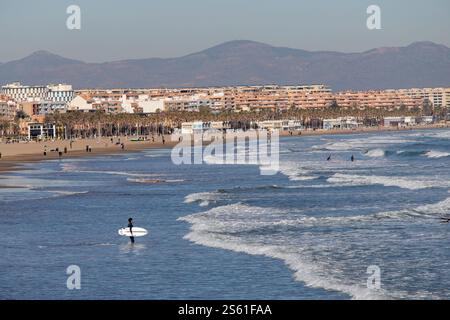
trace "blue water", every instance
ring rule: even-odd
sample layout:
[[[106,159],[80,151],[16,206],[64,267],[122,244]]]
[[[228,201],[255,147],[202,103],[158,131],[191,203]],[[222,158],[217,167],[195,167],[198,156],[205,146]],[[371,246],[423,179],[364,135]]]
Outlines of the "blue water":
[[[0,298],[5,299],[354,299],[390,298],[397,299],[450,299],[450,224],[443,223],[441,218],[450,216],[450,130],[431,130],[404,132],[330,136],[292,137],[280,139],[280,173],[263,177],[256,165],[217,164],[212,158],[206,164],[177,166],[171,163],[170,150],[155,149],[142,152],[83,159],[68,159],[29,164],[26,170],[7,174],[0,179],[0,185],[22,188],[0,188]],[[128,244],[128,239],[117,235],[117,229],[127,224],[128,217],[133,217],[135,225],[150,229],[150,235],[137,239],[135,246]],[[66,269],[70,264],[81,267],[81,290],[68,290]],[[380,289],[367,289],[367,268],[374,265],[380,268]],[[348,161],[353,154],[356,162]]]

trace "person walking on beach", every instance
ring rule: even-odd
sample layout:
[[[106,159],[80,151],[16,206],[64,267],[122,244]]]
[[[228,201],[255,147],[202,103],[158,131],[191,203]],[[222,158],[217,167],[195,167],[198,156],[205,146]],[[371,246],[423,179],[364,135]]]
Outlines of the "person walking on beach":
[[[130,228],[130,234],[131,232],[130,240],[133,245],[135,241],[134,238],[132,230],[133,226],[132,220],[134,219],[130,218],[128,220],[128,228]]]

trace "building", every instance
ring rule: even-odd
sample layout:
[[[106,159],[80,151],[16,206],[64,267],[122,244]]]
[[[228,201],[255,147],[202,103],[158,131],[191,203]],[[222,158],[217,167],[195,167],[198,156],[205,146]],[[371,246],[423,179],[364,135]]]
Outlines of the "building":
[[[11,120],[15,117],[16,113],[16,103],[13,101],[8,97],[4,96],[0,96],[0,118],[5,119]]]
[[[76,97],[71,100],[68,104],[68,111],[78,111],[89,112],[94,110],[93,105],[92,106],[93,101],[92,100],[88,100],[88,98],[83,95],[77,95]]]
[[[354,117],[338,117],[340,118],[332,119],[324,119],[323,122],[323,129],[325,130],[340,129],[353,129],[358,127],[359,125],[357,119]]]
[[[29,102],[45,100],[55,102],[68,102],[72,100],[74,96],[74,92],[71,85],[63,84],[58,84],[56,85],[52,84],[45,86],[27,86],[23,85],[19,82],[16,82],[2,86],[1,91],[2,94],[10,97],[14,100],[18,102]]]
[[[47,87],[48,91],[46,92],[45,99],[54,102],[60,102],[67,103],[73,100],[74,96],[74,92],[71,85],[63,84],[59,84],[55,85],[48,85]]]
[[[410,89],[401,89],[397,90],[397,91],[410,97],[420,98],[422,101],[427,100],[435,107],[450,107],[450,88],[412,88]]]
[[[67,112],[67,103],[65,102],[58,102],[42,100],[41,101],[35,102],[33,104],[33,111],[32,115],[43,115],[52,114],[57,112],[59,113],[63,113]]]
[[[139,102],[139,106],[142,107],[143,113],[147,114],[152,113],[161,112],[166,110],[165,103],[166,102],[162,99],[158,100],[147,100],[141,101]]]
[[[12,98],[13,99],[18,102],[27,101],[37,101],[41,99],[44,99],[48,90],[46,86],[24,86],[19,82],[15,82],[1,87],[1,93]]]
[[[193,122],[186,122],[182,123],[181,128],[181,133],[184,134],[201,134],[212,127],[210,122],[195,121]]]
[[[56,127],[54,124],[34,123],[28,123],[28,138],[29,140],[33,140],[52,139],[56,137]]]

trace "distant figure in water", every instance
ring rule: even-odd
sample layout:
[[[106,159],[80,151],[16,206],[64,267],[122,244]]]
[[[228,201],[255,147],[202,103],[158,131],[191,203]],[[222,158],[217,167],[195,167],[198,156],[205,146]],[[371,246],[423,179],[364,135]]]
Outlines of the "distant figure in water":
[[[327,159],[327,161],[330,161],[331,159],[331,154],[330,154]]]
[[[441,219],[441,223],[449,223],[450,222],[450,218],[446,218],[442,217]]]
[[[354,155],[351,156],[351,161],[354,162],[355,158],[354,159]]]
[[[130,232],[132,236],[130,236],[130,240],[133,245],[135,241],[134,238],[132,230],[133,226],[132,221],[134,219],[130,218],[128,220],[128,228],[130,228]]]

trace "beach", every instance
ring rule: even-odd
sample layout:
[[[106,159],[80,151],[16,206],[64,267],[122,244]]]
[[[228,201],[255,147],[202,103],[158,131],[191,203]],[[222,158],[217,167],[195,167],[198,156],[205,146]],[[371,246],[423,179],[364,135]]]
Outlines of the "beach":
[[[31,162],[64,158],[87,157],[116,153],[123,153],[155,148],[170,148],[176,145],[177,139],[173,142],[170,136],[165,136],[165,143],[163,143],[161,137],[155,137],[155,143],[150,139],[143,141],[132,141],[133,137],[113,137],[113,142],[111,142],[111,137],[106,137],[87,139],[80,139],[74,140],[71,147],[70,140],[61,140],[34,142],[34,141],[8,144],[0,142],[0,152],[2,156],[0,160],[0,173],[15,170],[20,170],[21,164]],[[284,137],[293,136],[337,135],[354,134],[359,134],[392,131],[392,132],[401,131],[420,130],[444,128],[449,127],[450,125],[446,124],[436,124],[432,125],[396,128],[384,127],[380,127],[349,129],[317,130],[285,131],[281,131],[279,135]],[[91,146],[91,152],[86,152],[86,146]],[[53,151],[57,149],[63,153],[60,158],[59,152]],[[118,143],[124,143],[124,150]],[[44,155],[44,150],[47,150],[47,155]],[[64,152],[64,148],[67,148],[67,153]]]
[[[153,143],[151,139],[144,141],[131,141],[131,138],[123,137],[118,138],[114,137],[112,143],[110,137],[106,138],[82,139],[74,140],[71,147],[70,140],[59,140],[51,141],[11,143],[0,143],[0,151],[2,154],[0,161],[0,173],[13,170],[20,169],[21,164],[31,162],[64,158],[71,158],[97,156],[108,154],[131,152],[152,148],[172,147],[176,143],[171,141],[170,137],[166,137],[165,143],[163,143],[161,137],[156,137]],[[86,152],[86,146],[90,146],[91,152]],[[58,156],[60,151],[63,152],[62,157]],[[123,150],[119,142],[120,138],[120,143],[124,143]],[[47,150],[47,155],[44,155],[44,150]],[[67,153],[64,152],[64,148],[67,148]],[[59,151],[52,151],[58,149]]]

